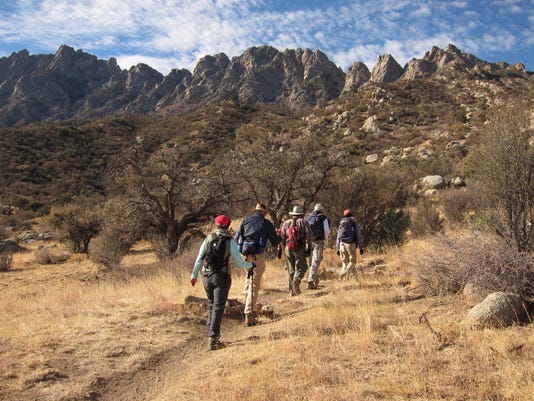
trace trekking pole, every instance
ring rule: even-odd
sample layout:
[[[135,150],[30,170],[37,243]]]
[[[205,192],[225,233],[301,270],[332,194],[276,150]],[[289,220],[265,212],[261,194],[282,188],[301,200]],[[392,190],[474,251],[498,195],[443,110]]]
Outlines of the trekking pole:
[[[254,288],[253,290],[254,283],[253,279],[254,275],[254,268],[256,267],[252,267],[249,271],[247,277],[249,280],[249,289],[250,303],[253,307],[254,305]],[[254,314],[254,310],[252,310],[253,315]]]

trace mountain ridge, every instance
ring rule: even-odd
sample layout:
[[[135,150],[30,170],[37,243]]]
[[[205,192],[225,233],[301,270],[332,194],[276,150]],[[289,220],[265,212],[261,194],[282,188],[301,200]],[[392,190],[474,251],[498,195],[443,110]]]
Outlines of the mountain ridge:
[[[102,60],[90,54],[62,44],[55,54],[32,55],[25,49],[0,59],[0,126],[14,126],[40,122],[73,119],[87,119],[113,116],[154,114],[158,115],[183,114],[218,100],[235,99],[248,104],[276,103],[295,108],[311,106],[339,98],[345,94],[356,91],[363,85],[370,83],[386,84],[400,80],[423,79],[448,70],[455,71],[488,80],[503,77],[529,79],[533,75],[520,63],[510,65],[504,62],[488,63],[449,44],[444,50],[434,46],[422,59],[412,59],[403,67],[389,54],[379,56],[371,72],[363,62],[354,62],[346,72],[336,66],[321,50],[299,49],[288,49],[280,51],[271,46],[251,47],[242,54],[231,59],[223,53],[201,57],[192,73],[185,69],[174,69],[165,76],[146,64],[138,64],[126,70],[119,67],[115,58]]]

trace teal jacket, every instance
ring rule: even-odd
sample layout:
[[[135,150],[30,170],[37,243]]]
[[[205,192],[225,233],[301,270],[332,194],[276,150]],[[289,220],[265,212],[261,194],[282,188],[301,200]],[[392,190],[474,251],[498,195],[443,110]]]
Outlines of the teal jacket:
[[[232,237],[229,242],[230,248],[230,255],[235,262],[238,267],[243,268],[252,268],[253,264],[244,260],[241,255],[239,251],[238,246],[235,240]],[[204,239],[201,245],[197,256],[191,276],[191,278],[197,278],[206,254],[206,248],[209,236]],[[230,236],[230,234],[228,231],[221,228],[216,229],[216,233],[220,234],[224,234]],[[230,275],[230,270],[228,272]]]

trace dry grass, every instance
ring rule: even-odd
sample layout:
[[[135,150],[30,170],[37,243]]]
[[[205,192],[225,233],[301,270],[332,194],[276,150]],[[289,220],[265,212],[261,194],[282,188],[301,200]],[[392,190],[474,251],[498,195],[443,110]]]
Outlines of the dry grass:
[[[239,320],[227,316],[223,322],[223,340],[230,342],[227,348],[214,352],[205,351],[204,313],[185,309],[183,301],[188,294],[204,298],[202,286],[188,287],[189,265],[159,266],[145,247],[136,248],[124,261],[120,272],[103,275],[86,257],[74,256],[64,265],[36,265],[30,254],[15,255],[13,270],[2,274],[3,297],[0,302],[0,392],[6,400],[144,399],[159,400],[350,400],[527,400],[533,393],[534,328],[527,326],[499,330],[467,331],[459,324],[467,312],[466,304],[456,295],[422,298],[412,273],[406,269],[405,258],[415,259],[430,245],[418,240],[380,256],[365,255],[362,272],[357,279],[340,282],[325,275],[319,290],[305,291],[298,297],[288,297],[283,261],[275,261],[268,265],[259,301],[276,305],[276,319],[251,328],[244,327]],[[236,268],[230,297],[241,299],[243,273]],[[324,268],[334,276],[339,262],[331,250],[325,255]]]

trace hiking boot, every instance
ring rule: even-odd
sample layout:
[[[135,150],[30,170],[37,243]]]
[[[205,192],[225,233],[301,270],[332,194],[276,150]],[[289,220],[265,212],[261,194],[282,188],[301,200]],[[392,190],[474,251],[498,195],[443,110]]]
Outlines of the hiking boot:
[[[300,286],[300,282],[296,281],[293,281],[291,284],[292,291],[292,295],[295,296],[300,294],[301,293]]]
[[[314,283],[316,282],[311,281],[309,282],[307,282],[307,289],[311,290],[316,289],[317,289],[317,284]]]
[[[246,326],[251,327],[249,326],[254,326],[258,323],[257,322],[253,313],[246,313],[245,316],[245,322]]]
[[[224,343],[220,342],[219,338],[214,337],[210,337],[209,340],[209,350],[217,350],[225,347],[226,346]]]

